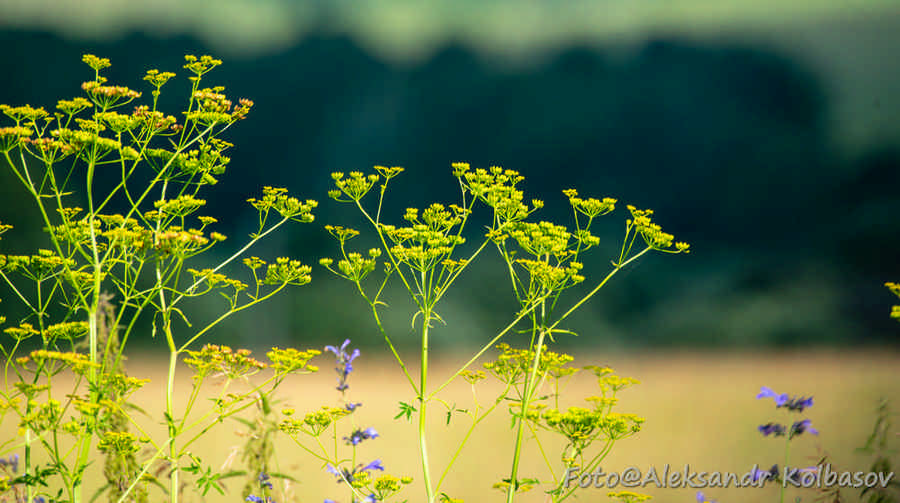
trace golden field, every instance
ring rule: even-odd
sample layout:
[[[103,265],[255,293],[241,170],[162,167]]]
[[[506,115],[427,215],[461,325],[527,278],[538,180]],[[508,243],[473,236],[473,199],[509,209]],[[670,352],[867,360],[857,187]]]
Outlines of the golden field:
[[[620,441],[601,466],[607,473],[633,466],[645,473],[651,466],[660,472],[666,464],[681,472],[686,464],[695,472],[729,471],[744,475],[755,462],[763,468],[783,463],[783,439],[764,438],[755,428],[771,420],[789,421],[783,411],[774,409],[773,401],[753,399],[762,385],[793,395],[813,396],[816,404],[804,414],[821,433],[818,437],[804,434],[792,443],[791,465],[802,466],[814,465],[819,448],[829,453],[835,470],[867,470],[870,458],[853,450],[864,443],[873,426],[875,409],[881,396],[890,400],[895,410],[900,409],[900,353],[889,351],[852,352],[843,350],[834,352],[621,354],[589,356],[576,355],[575,365],[604,364],[614,367],[620,375],[636,377],[643,383],[620,393],[618,411],[635,413],[647,418],[644,428],[636,437]],[[358,449],[358,463],[380,458],[390,474],[412,476],[417,480],[400,495],[413,503],[422,501],[416,427],[403,420],[393,420],[399,400],[414,404],[413,395],[395,363],[374,358],[371,351],[356,360],[348,397],[364,404],[351,419],[360,427],[374,427],[382,437],[363,442]],[[506,501],[490,485],[508,476],[513,438],[507,411],[500,407],[479,426],[439,490],[468,503]],[[299,479],[286,496],[276,480],[276,501],[322,502],[324,498],[349,503],[349,492],[324,471],[322,465],[282,435],[277,440],[277,469]],[[336,405],[339,398],[328,352],[315,361],[322,369],[318,374],[294,377],[279,391],[285,407],[294,407],[300,414],[323,405]],[[240,469],[238,450],[246,440],[243,425],[228,420],[195,444],[192,452],[213,468]],[[162,361],[133,355],[127,366],[130,375],[153,379],[134,399],[154,417],[142,420],[148,429],[162,435],[165,371]],[[436,481],[470,422],[463,414],[455,415],[447,428],[445,408],[434,401],[429,408],[432,476]],[[770,487],[763,489],[709,488],[702,491],[723,503],[777,501],[777,489]],[[520,477],[549,478],[548,470],[532,440],[526,446]],[[587,374],[575,377],[565,391],[564,405],[579,405],[579,398],[596,394],[595,380]],[[696,489],[651,488],[631,489],[649,494],[661,502],[693,502]],[[460,408],[472,407],[471,387],[461,380],[445,390],[441,397]],[[432,362],[431,390],[452,372],[451,361]],[[577,501],[606,501],[606,489],[587,488],[576,491]],[[481,403],[490,403],[498,386],[485,381],[476,387]],[[559,441],[543,443],[555,470],[559,471]],[[183,400],[190,388],[188,370],[181,368],[177,386]],[[226,482],[232,496],[227,501],[239,501],[243,479]],[[547,501],[537,489],[517,499],[523,503]],[[0,432],[5,439],[16,432],[8,418]],[[90,475],[88,495],[99,485],[96,469]],[[900,441],[895,420],[891,435],[895,447]],[[347,419],[338,434],[347,435],[352,424]],[[185,501],[203,501],[187,490]],[[226,501],[224,497],[210,494],[205,501]],[[847,492],[848,501],[856,501],[858,492]],[[815,495],[806,491],[802,499],[811,502]]]

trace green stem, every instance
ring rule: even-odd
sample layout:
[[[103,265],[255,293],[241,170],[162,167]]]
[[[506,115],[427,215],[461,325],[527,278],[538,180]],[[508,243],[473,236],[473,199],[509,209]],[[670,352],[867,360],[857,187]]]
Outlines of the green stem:
[[[510,386],[509,384],[504,391],[491,407],[488,408],[484,413],[479,415],[479,410],[476,400],[476,410],[473,417],[473,421],[467,432],[454,454],[445,468],[435,488],[435,492],[439,491],[444,480],[449,473],[453,465],[458,458],[469,439],[475,428],[499,405],[509,392]]]
[[[423,311],[423,322],[421,346],[421,367],[419,391],[419,399],[420,403],[418,428],[420,453],[421,457],[424,482],[426,487],[427,503],[432,503],[434,500],[434,493],[431,482],[427,450],[426,441],[426,406],[428,399],[425,395],[426,393],[428,358],[428,341],[430,318],[430,311]]]
[[[535,381],[540,361],[541,351],[542,353],[545,330],[541,329],[538,338],[537,347],[531,371],[527,380],[526,379],[521,402],[521,406],[517,432],[510,478],[510,484],[507,495],[507,503],[513,503],[516,491],[517,479],[521,450],[524,434],[524,428],[530,397],[533,392],[531,388]]]
[[[177,362],[178,351],[174,349],[174,345],[170,340],[170,357],[167,381],[166,404],[166,409],[169,437],[168,441],[169,447],[169,455],[171,467],[170,484],[170,503],[178,503],[178,473],[177,450],[175,442],[177,431],[174,416],[174,408],[173,403],[175,370]],[[167,337],[171,339],[171,336],[167,327]]]
[[[790,432],[789,432],[785,443],[785,447],[784,466],[782,470],[782,482],[780,490],[780,494],[779,503],[784,503],[784,498],[787,481],[785,479],[788,472],[787,468],[788,466],[788,462],[790,446]]]

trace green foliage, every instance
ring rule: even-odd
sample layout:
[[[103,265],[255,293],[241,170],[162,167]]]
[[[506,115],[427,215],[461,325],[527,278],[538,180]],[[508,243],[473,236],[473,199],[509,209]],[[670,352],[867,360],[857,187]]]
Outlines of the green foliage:
[[[541,484],[536,478],[519,479],[518,466],[528,428],[546,462],[552,481],[546,491],[555,503],[572,495],[562,490],[563,479],[546,456],[536,430],[542,430],[564,436],[569,441],[562,457],[565,466],[595,466],[608,452],[613,442],[639,431],[643,418],[611,411],[618,390],[637,381],[614,376],[609,369],[596,369],[602,397],[588,397],[594,409],[579,407],[560,408],[560,381],[569,378],[579,369],[567,366],[573,357],[548,351],[547,346],[558,335],[575,334],[559,325],[603,287],[614,274],[648,252],[688,253],[689,245],[677,241],[651,220],[652,211],[628,206],[630,217],[625,220],[625,234],[618,255],[611,260],[613,268],[590,291],[563,311],[564,293],[587,280],[583,255],[601,242],[590,230],[596,219],[615,210],[616,199],[581,198],[574,189],[563,191],[574,213],[572,228],[551,222],[530,220],[545,205],[541,199],[527,200],[519,186],[524,179],[518,172],[497,167],[473,170],[467,163],[453,163],[452,173],[462,193],[458,204],[433,203],[423,208],[406,208],[401,226],[382,221],[382,209],[389,182],[404,170],[399,167],[374,166],[375,173],[332,173],[335,186],[328,194],[335,201],[355,206],[371,227],[381,245],[364,253],[348,250],[348,242],[360,234],[359,230],[331,225],[325,227],[338,242],[341,256],[321,259],[319,264],[353,284],[370,308],[377,325],[415,395],[417,406],[401,401],[396,419],[418,415],[419,445],[427,502],[453,500],[439,489],[474,428],[500,404],[509,401],[515,440],[510,477],[494,486],[506,491],[508,503],[513,501],[515,494]],[[487,247],[494,247],[504,262],[519,309],[510,322],[442,384],[430,391],[428,385],[429,338],[435,321],[444,322],[438,310],[441,299],[467,268]],[[401,282],[414,306],[411,324],[420,331],[419,379],[413,379],[378,314],[387,283],[393,279]],[[425,419],[428,404],[434,400],[445,405],[448,425],[454,412],[465,414],[471,419],[470,429],[436,483],[431,480]],[[480,404],[474,391],[476,385],[486,374],[468,368],[494,345],[501,351],[496,360],[483,365],[505,388],[490,406]],[[473,405],[462,410],[437,395],[458,376],[473,385]],[[490,225],[484,232],[467,232],[467,226],[474,211],[485,211]],[[496,344],[517,329],[528,336],[515,340],[516,349],[510,343]],[[588,448],[597,440],[607,442],[596,456],[585,458]],[[364,206],[364,198],[378,186],[375,208]],[[379,270],[384,271],[374,285],[369,283]],[[553,399],[553,409],[541,402]]]
[[[102,73],[110,61],[86,54],[93,78],[82,85],[84,96],[59,101],[54,112],[29,106],[0,106],[13,125],[0,128],[0,154],[35,203],[47,232],[48,246],[30,255],[0,255],[0,277],[29,314],[3,330],[4,387],[0,400],[0,419],[17,420],[22,436],[0,443],[0,453],[24,449],[23,475],[9,483],[29,501],[39,496],[83,503],[82,487],[94,453],[104,456],[105,496],[111,501],[149,501],[158,488],[169,501],[177,502],[187,486],[202,495],[223,491],[222,479],[246,475],[245,499],[268,502],[273,487],[270,474],[274,434],[284,434],[319,461],[349,489],[352,499],[385,501],[395,497],[413,479],[372,472],[385,469],[379,460],[357,465],[356,444],[379,433],[356,428],[343,440],[353,451],[347,457],[338,450],[338,426],[359,406],[346,398],[347,377],[359,352],[328,346],[337,358],[342,403],[301,414],[286,408],[277,421],[270,410],[276,388],[290,375],[316,372],[319,351],[273,348],[263,362],[247,350],[209,343],[198,347],[200,339],[232,315],[311,281],[311,268],[286,256],[267,261],[246,253],[260,240],[290,222],[311,223],[317,202],[291,197],[284,188],[264,187],[260,196],[247,200],[258,214],[258,228],[224,262],[208,265],[203,255],[229,241],[214,229],[218,220],[202,213],[208,192],[228,170],[230,144],[223,133],[250,113],[253,101],[228,99],[222,86],[201,87],[208,73],[222,62],[207,56],[185,58],[191,89],[180,120],[158,109],[159,96],[174,74],[150,69],[143,78],[151,88],[149,104],[136,104],[143,93],[108,83]],[[581,198],[574,189],[563,191],[574,216],[568,225],[535,219],[545,202],[524,197],[521,174],[497,167],[473,169],[466,163],[453,163],[451,172],[461,192],[458,204],[431,203],[423,208],[407,208],[399,225],[381,221],[389,181],[402,173],[403,168],[376,166],[373,173],[333,173],[332,200],[355,206],[369,223],[380,245],[364,252],[350,251],[348,244],[360,231],[340,226],[325,226],[339,244],[340,256],[319,261],[327,270],[353,283],[367,304],[381,333],[409,383],[414,400],[400,401],[397,418],[416,419],[426,501],[459,501],[439,491],[475,428],[502,404],[509,411],[514,440],[509,477],[496,484],[512,503],[516,494],[539,487],[556,503],[573,495],[545,446],[547,433],[564,439],[561,470],[596,468],[616,442],[639,432],[644,418],[614,410],[618,392],[638,381],[616,375],[609,367],[573,367],[573,357],[549,350],[556,337],[576,334],[562,324],[625,267],[649,252],[686,253],[690,250],[652,220],[653,211],[627,206],[623,239],[605,274],[593,273],[584,258],[602,241],[592,232],[596,220],[615,211],[615,198]],[[502,260],[517,307],[509,322],[441,384],[429,386],[429,339],[438,322],[445,322],[439,310],[446,293],[486,249],[494,249]],[[163,339],[169,352],[163,439],[147,434],[131,414],[139,410],[129,398],[148,381],[129,376],[122,364],[128,340],[142,318],[152,322],[152,335]],[[247,422],[255,439],[247,444],[246,471],[219,472],[204,464],[190,447],[223,421],[255,406],[261,412],[258,422]],[[414,379],[379,317],[387,282],[400,281],[413,304],[412,326],[420,334],[419,375]],[[444,406],[447,426],[455,414],[469,422],[466,435],[437,479],[429,463],[426,413],[432,401]],[[561,391],[578,372],[595,374],[599,395],[572,402]],[[546,477],[520,476],[519,467],[528,436],[546,463]],[[174,405],[175,370],[180,359],[193,373],[190,395],[180,411]],[[472,403],[464,408],[441,398],[441,392],[459,377],[472,386]],[[191,302],[210,293],[224,299],[220,315],[201,320]],[[501,383],[501,393],[486,403],[479,400],[475,387],[490,375]],[[205,383],[224,381],[213,399],[199,400]],[[72,373],[73,388],[67,393],[57,392],[61,372]],[[471,215],[484,212],[487,229],[472,230]],[[499,353],[480,370],[471,369],[493,347]],[[40,448],[51,461],[43,467],[37,463],[33,450]],[[625,493],[610,496],[625,501],[640,501],[641,495]],[[244,277],[230,277],[231,265],[245,265]],[[72,438],[75,448],[62,450],[58,438]],[[363,201],[378,186],[375,209]],[[97,192],[101,176],[111,188]],[[63,495],[49,494],[52,486],[63,488]],[[0,223],[0,235],[11,230]]]
[[[892,424],[891,420],[892,416],[888,401],[884,398],[878,407],[873,429],[864,446],[857,451],[874,456],[869,471],[886,477],[893,473],[891,459],[897,452],[896,448],[892,448],[889,442]],[[900,501],[900,482],[891,479],[886,487],[875,486],[863,488],[860,493],[861,501],[868,503],[895,503]],[[892,289],[898,288],[895,284]]]
[[[29,313],[15,325],[3,328],[6,339],[0,346],[4,360],[0,420],[17,421],[21,436],[0,442],[0,452],[24,450],[23,471],[15,488],[29,502],[40,496],[80,503],[93,452],[104,455],[105,494],[109,501],[148,501],[151,487],[167,490],[159,475],[169,472],[167,498],[176,502],[186,486],[180,482],[181,474],[191,474],[201,495],[221,488],[219,480],[226,476],[203,466],[190,450],[193,443],[220,423],[266,398],[290,375],[317,371],[309,362],[319,350],[272,349],[267,363],[253,358],[249,351],[209,344],[193,350],[199,339],[232,315],[267,300],[289,287],[308,284],[311,268],[284,256],[269,262],[245,254],[256,242],[290,222],[311,223],[317,202],[290,197],[285,189],[265,187],[260,197],[248,200],[258,214],[259,226],[245,243],[219,264],[207,264],[202,257],[214,247],[221,251],[227,237],[212,229],[218,220],[200,213],[207,203],[199,194],[215,185],[230,163],[224,132],[248,115],[253,101],[228,99],[222,86],[200,87],[207,73],[222,62],[210,57],[185,57],[191,88],[180,120],[158,109],[158,98],[175,73],[149,70],[144,78],[151,88],[149,103],[137,104],[144,93],[109,83],[102,74],[110,60],[86,54],[82,60],[92,69],[92,79],[82,83],[83,96],[58,101],[55,112],[40,107],[0,105],[0,110],[13,124],[0,128],[0,155],[35,203],[48,237],[47,247],[29,255],[0,255],[0,279]],[[122,364],[128,339],[140,325],[138,319],[152,320],[152,334],[163,338],[170,355],[166,384],[165,438],[152,438],[131,416],[140,410],[129,397],[148,381],[128,376]],[[194,372],[191,393],[183,410],[176,410],[173,401],[176,366],[181,358]],[[192,311],[192,300],[214,293],[226,299],[221,313],[210,319],[199,319]],[[197,406],[202,386],[212,380],[225,382],[207,408]],[[224,270],[241,259],[247,267],[246,280],[227,276]],[[73,373],[73,388],[66,394],[54,378],[64,372]],[[44,466],[37,464],[34,449],[41,449],[50,462]],[[69,437],[74,443],[73,449],[61,449],[59,439]],[[49,494],[47,487],[62,487],[62,495]],[[0,224],[0,235],[9,232],[10,226]],[[107,190],[99,191],[101,177]]]

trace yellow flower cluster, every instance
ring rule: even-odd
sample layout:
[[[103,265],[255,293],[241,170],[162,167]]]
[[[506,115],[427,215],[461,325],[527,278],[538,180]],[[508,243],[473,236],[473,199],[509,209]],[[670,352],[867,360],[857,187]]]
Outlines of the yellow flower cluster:
[[[301,419],[290,418],[293,413],[293,409],[286,409],[281,412],[288,417],[279,423],[279,429],[290,436],[302,432],[315,437],[319,435],[333,423],[339,419],[351,413],[346,409],[323,406],[321,409],[307,414]]]
[[[215,67],[221,65],[223,61],[213,58],[207,54],[198,59],[195,55],[185,55],[186,64],[183,67],[194,73],[198,77],[200,77]],[[192,78],[193,81],[196,78]]]
[[[193,379],[200,380],[215,373],[223,375],[230,379],[250,376],[267,367],[266,364],[250,357],[251,351],[246,349],[240,349],[234,352],[229,346],[208,344],[199,351],[187,350],[188,356],[183,362],[193,369],[195,373]]]
[[[205,205],[206,201],[202,199],[198,199],[190,195],[182,195],[172,199],[154,201],[154,207],[166,215],[177,217],[184,217],[189,215]]]
[[[106,431],[98,444],[98,451],[106,453],[111,453],[124,456],[138,452],[140,449],[136,436],[126,431],[119,432],[117,431]]]
[[[479,169],[472,171],[468,163],[452,163],[453,175],[458,178],[465,191],[494,209],[495,216],[502,224],[524,220],[535,210],[543,207],[543,202],[539,200],[532,200],[532,210],[523,202],[523,192],[514,187],[524,179],[516,170],[505,170],[500,167],[492,166],[489,170]]]
[[[667,249],[673,245],[674,237],[673,235],[663,232],[660,226],[652,222],[650,217],[653,213],[653,210],[641,210],[629,204],[627,208],[630,212],[633,218],[626,221],[628,227],[641,235],[647,245],[653,249],[660,251],[679,252],[689,253],[689,244],[682,242],[678,242],[674,243],[676,250]]]
[[[345,259],[338,261],[338,272],[331,268],[333,260],[329,258],[320,259],[319,263],[337,275],[352,281],[361,281],[376,268],[376,258],[381,255],[381,250],[373,248],[369,250],[369,258],[364,258],[361,253],[352,252],[347,254]],[[346,231],[357,232],[348,229],[336,228],[330,229],[333,235],[347,235]]]
[[[313,200],[300,201],[296,198],[287,195],[287,189],[266,186],[263,190],[263,195],[262,199],[251,198],[247,200],[262,214],[266,214],[273,209],[285,218],[289,218],[295,221],[306,223],[312,222],[315,219],[311,212],[317,207],[318,203]]]
[[[335,172],[330,175],[335,182],[338,189],[334,190],[328,192],[329,197],[337,201],[347,202],[350,201],[358,201],[364,197],[379,179],[379,175],[375,174],[371,174],[367,176],[360,172],[355,171],[349,173],[349,177],[344,179],[344,173],[340,172]],[[342,199],[341,194],[345,195],[350,199]],[[394,176],[398,173],[397,171]]]
[[[36,432],[52,431],[57,428],[62,417],[64,409],[59,401],[54,399],[50,399],[46,402],[41,404],[33,400],[29,400],[28,405],[28,413],[22,416],[19,424],[20,428],[29,428]]]
[[[208,244],[209,239],[203,236],[203,233],[195,229],[189,229],[185,230],[179,226],[170,226],[164,230],[154,234],[154,248],[161,257],[172,256],[179,258],[186,258],[198,254]]]
[[[37,120],[47,116],[48,112],[42,107],[35,108],[28,105],[14,107],[0,103],[0,111],[15,121],[17,125],[21,125],[23,122],[27,125],[33,125]]]
[[[89,326],[87,322],[79,321],[74,322],[66,322],[50,325],[46,330],[45,338],[49,341],[60,339],[74,339],[83,337],[87,335],[89,330]]]
[[[20,126],[0,128],[0,153],[5,153],[9,152],[14,148],[19,145],[20,141],[28,138],[33,134],[33,130],[29,128]]]
[[[596,439],[616,441],[638,432],[645,419],[633,414],[625,414],[581,407],[570,407],[564,412],[554,409],[546,410],[542,415],[543,423],[548,429],[558,432],[567,438],[577,450],[582,450]]]
[[[110,60],[107,58],[100,58],[92,54],[84,54],[81,60],[93,69],[98,72],[103,69],[111,66]]]
[[[504,383],[514,383],[520,381],[530,372],[535,356],[535,352],[527,349],[514,349],[504,342],[496,346],[501,352],[496,361],[484,363],[484,368]],[[550,351],[542,351],[538,365],[538,376],[550,375],[559,376],[569,374],[577,370],[566,365],[575,359],[571,355],[557,353]]]
[[[154,134],[161,133],[171,128],[172,132],[180,131],[181,126],[176,124],[177,120],[174,116],[167,116],[163,113],[158,111],[152,110],[146,105],[136,106],[131,116],[137,120],[144,130],[145,134]]]
[[[574,210],[589,217],[590,219],[610,213],[615,209],[616,199],[606,197],[601,200],[593,198],[584,199],[579,197],[576,189],[567,189],[562,192],[568,199]]]
[[[310,349],[302,351],[292,348],[281,349],[276,347],[267,353],[270,363],[269,367],[275,370],[277,375],[283,375],[301,371],[314,372],[318,371],[318,367],[307,364],[314,357],[321,354],[321,351],[314,349]]]
[[[122,144],[116,140],[99,136],[98,131],[93,131],[86,129],[73,130],[65,128],[61,128],[50,131],[51,135],[63,144],[68,145],[74,153],[82,153],[86,148],[91,160],[95,161],[105,158],[111,151],[118,151],[122,149]]]
[[[398,477],[387,474],[381,475],[373,480],[372,477],[368,471],[358,471],[353,474],[350,483],[353,488],[363,490],[374,495],[376,501],[386,501],[401,491],[404,487],[412,482],[412,477]]]
[[[147,81],[158,89],[164,85],[169,80],[176,75],[172,72],[160,72],[156,69],[152,69],[147,71],[146,75],[143,78],[143,80]]]
[[[11,255],[0,255],[0,270],[12,272],[16,272],[32,280],[39,281],[49,278],[56,275],[61,271],[67,268],[74,266],[74,261],[70,259],[65,259],[48,250],[40,249],[37,254],[29,256]]]
[[[198,270],[190,268],[186,270],[195,278],[195,281],[203,281],[211,288],[233,288],[237,292],[243,291],[247,288],[246,284],[238,280],[232,279],[223,274],[214,272],[214,270],[209,268]]]
[[[652,496],[634,492],[630,491],[621,491],[617,492],[611,492],[607,493],[607,497],[617,500],[623,503],[637,503],[645,501],[652,499]]]
[[[292,260],[286,257],[279,257],[274,264],[269,264],[264,278],[260,283],[270,285],[287,284],[299,286],[307,284],[311,281],[311,268],[302,264],[299,260]]]
[[[29,357],[39,367],[44,367],[47,372],[51,374],[55,373],[65,368],[70,368],[72,372],[81,375],[86,374],[89,369],[101,367],[98,363],[90,362],[87,355],[73,352],[63,352],[46,350],[41,350],[31,351]]]
[[[117,86],[103,85],[106,79],[101,77],[97,80],[84,82],[81,87],[98,107],[104,110],[124,105],[141,96],[141,93],[133,90],[125,86]]]
[[[427,271],[448,259],[455,247],[465,242],[464,238],[454,233],[454,229],[462,223],[467,210],[451,204],[448,211],[443,205],[435,203],[424,210],[420,219],[417,208],[408,208],[404,218],[413,224],[408,227],[396,227],[392,225],[383,225],[381,228],[385,235],[394,243],[391,252],[399,263],[403,263],[415,271]]]
[[[242,100],[237,107],[222,93],[224,87],[218,86],[195,91],[192,97],[196,102],[198,108],[186,114],[186,119],[195,121],[205,127],[209,127],[219,124],[229,124],[237,120],[245,118],[253,104],[251,100]]]
[[[900,297],[900,284],[891,282],[887,282],[885,285],[889,290],[897,296]],[[892,307],[891,317],[900,321],[900,305],[896,305]]]

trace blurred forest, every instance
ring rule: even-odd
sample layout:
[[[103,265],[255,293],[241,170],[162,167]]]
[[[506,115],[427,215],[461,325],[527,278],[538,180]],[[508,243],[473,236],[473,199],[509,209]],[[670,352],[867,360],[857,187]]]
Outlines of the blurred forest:
[[[650,255],[616,278],[567,324],[581,335],[576,342],[606,347],[898,345],[896,322],[888,317],[893,298],[882,284],[900,280],[900,114],[896,114],[900,61],[879,59],[899,43],[900,12],[888,10],[842,22],[831,16],[794,27],[785,20],[768,35],[731,37],[648,27],[617,44],[617,31],[598,41],[576,36],[536,42],[514,57],[460,35],[406,40],[407,45],[428,44],[430,50],[386,53],[351,26],[338,31],[322,17],[304,24],[304,31],[270,46],[234,47],[186,28],[167,33],[128,25],[110,36],[83,29],[74,35],[51,23],[37,23],[18,2],[0,3],[0,75],[0,103],[53,107],[57,99],[80,95],[80,83],[92,75],[79,59],[85,51],[112,59],[109,81],[141,90],[146,69],[181,70],[184,53],[212,54],[226,61],[210,75],[209,85],[225,85],[230,98],[249,97],[257,103],[247,120],[235,125],[225,137],[235,144],[229,171],[210,194],[208,213],[221,221],[217,229],[230,237],[222,253],[234,250],[255,223],[255,211],[241,203],[265,185],[285,186],[296,196],[320,201],[315,225],[295,225],[253,253],[266,258],[286,254],[314,265],[313,283],[253,312],[241,313],[214,336],[218,341],[246,345],[265,337],[265,344],[320,343],[351,337],[357,345],[380,344],[373,322],[351,284],[338,280],[316,264],[321,256],[336,256],[337,245],[320,226],[325,223],[363,227],[357,213],[327,198],[332,171],[369,171],[375,163],[407,168],[388,194],[385,214],[398,223],[405,207],[457,202],[458,189],[450,173],[450,162],[465,161],[476,167],[502,166],[524,174],[526,198],[541,198],[548,204],[539,218],[569,223],[571,216],[561,190],[575,186],[583,196],[619,198],[621,209],[601,221],[595,232],[604,241],[587,263],[588,280],[603,277],[621,236],[625,203],[652,209],[663,229],[693,246],[687,256]],[[509,321],[514,309],[506,273],[495,256],[465,275],[440,312],[449,325],[438,330],[434,345],[446,348],[484,341]],[[16,225],[0,243],[1,253],[30,253],[44,240],[25,192],[6,169],[0,171],[0,221]],[[177,116],[188,88],[183,79],[164,88],[162,109]],[[397,300],[387,322],[408,333],[410,309]],[[801,47],[841,48],[827,65],[815,50],[805,58]],[[15,299],[3,292],[3,310],[14,320]],[[858,56],[870,57],[861,76]]]

